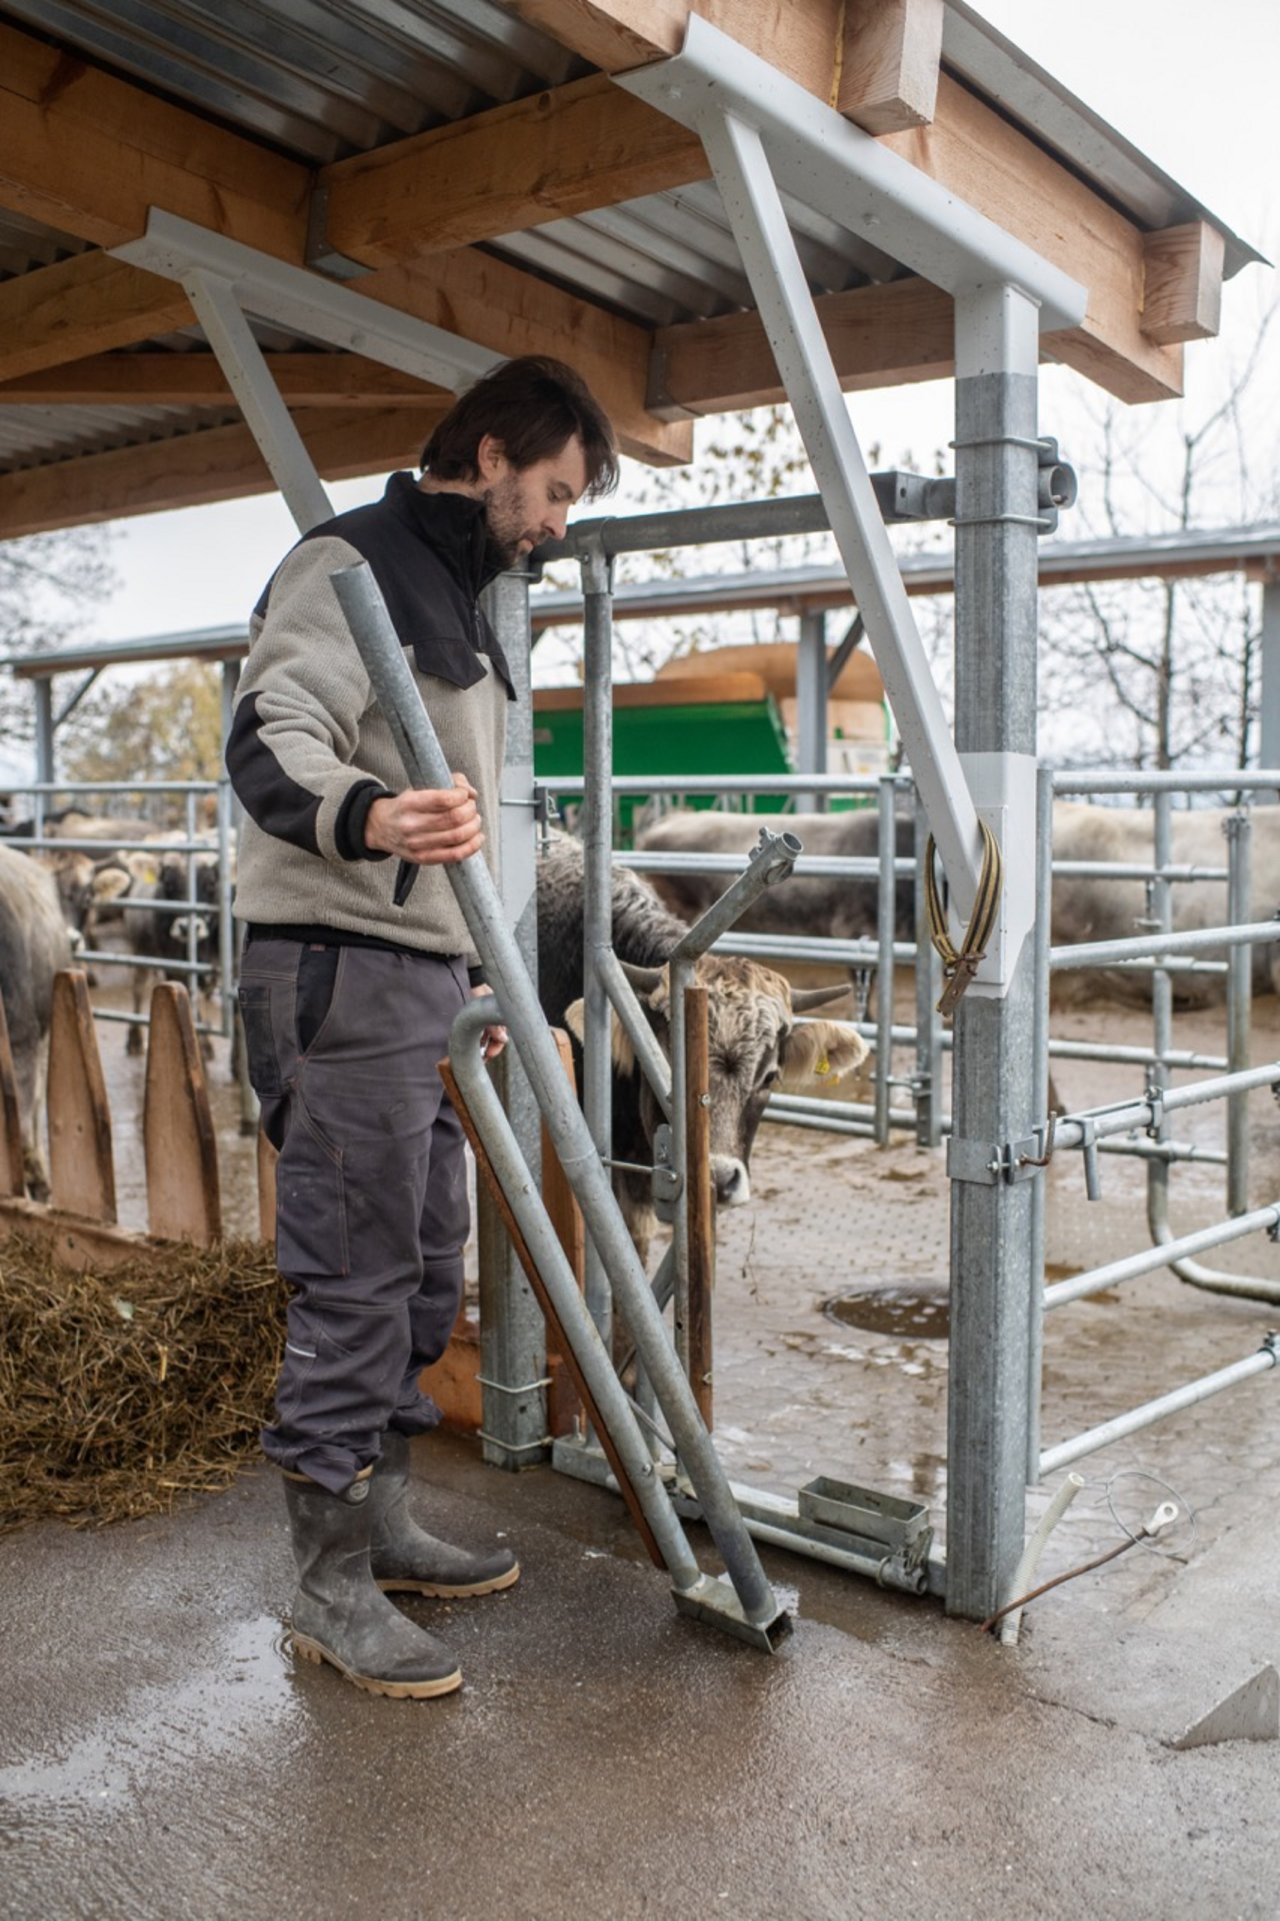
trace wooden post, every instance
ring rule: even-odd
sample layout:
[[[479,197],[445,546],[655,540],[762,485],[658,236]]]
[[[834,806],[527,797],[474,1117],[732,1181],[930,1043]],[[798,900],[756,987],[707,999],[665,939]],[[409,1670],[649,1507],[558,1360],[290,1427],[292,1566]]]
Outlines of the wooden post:
[[[115,1223],[116,1211],[110,1115],[85,974],[80,970],[65,970],[54,976],[49,1043],[48,1095],[51,1201],[55,1208],[94,1220]]]
[[[542,1192],[544,1204],[580,1290],[585,1288],[585,1231],[581,1211],[562,1169],[545,1123],[542,1129]],[[552,1383],[549,1393],[549,1430],[554,1434],[571,1432],[582,1409],[570,1378],[556,1353],[548,1356],[548,1369]],[[571,1041],[563,1029],[551,1029],[568,1082],[577,1093]]]
[[[257,1170],[259,1205],[259,1234],[263,1242],[274,1242],[276,1237],[276,1170],[279,1154],[259,1128],[257,1142]]]
[[[25,1168],[16,1080],[3,1001],[0,999],[0,1198],[22,1198],[25,1192]]]
[[[715,1253],[714,1200],[710,1163],[710,1104],[708,1050],[708,989],[692,985],[685,990],[685,1113],[688,1190],[688,1314],[687,1333],[690,1383],[704,1424],[710,1429],[713,1423],[712,1367],[713,1363],[712,1299]]]
[[[221,1237],[220,1187],[215,1134],[200,1051],[187,990],[180,984],[159,983],[152,992],[146,1069],[143,1130],[148,1200],[149,1231],[154,1237],[209,1246]]]

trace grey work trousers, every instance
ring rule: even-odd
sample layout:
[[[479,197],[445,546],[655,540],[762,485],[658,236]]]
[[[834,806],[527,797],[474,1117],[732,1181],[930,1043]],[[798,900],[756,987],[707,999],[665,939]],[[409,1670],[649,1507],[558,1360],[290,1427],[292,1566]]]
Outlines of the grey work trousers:
[[[256,938],[246,948],[239,989],[250,1076],[261,1102],[263,1129],[277,1149],[277,1262],[293,1289],[273,1424],[261,1436],[268,1458],[337,1492],[378,1455],[388,1426],[412,1435],[436,1425],[440,1412],[418,1386],[418,1374],[444,1352],[461,1302],[469,1215],[462,1130],[436,1070],[448,1050],[450,1025],[470,994],[462,958]]]

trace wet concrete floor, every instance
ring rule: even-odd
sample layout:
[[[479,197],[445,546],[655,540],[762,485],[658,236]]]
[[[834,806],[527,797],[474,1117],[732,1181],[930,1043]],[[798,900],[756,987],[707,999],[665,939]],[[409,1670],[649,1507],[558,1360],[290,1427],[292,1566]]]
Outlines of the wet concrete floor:
[[[548,1921],[568,1911],[619,1918],[722,1912],[761,1921],[880,1916],[890,1905],[929,1916],[1271,1916],[1278,1743],[1240,1740],[1180,1752],[1170,1743],[1280,1651],[1276,1614],[1280,1445],[1273,1371],[1083,1461],[1088,1484],[1048,1546],[1044,1578],[1112,1547],[1172,1487],[1186,1518],[1160,1552],[1140,1547],[1031,1605],[1018,1647],[1004,1650],[930,1601],[907,1599],[772,1549],[764,1560],[796,1617],[795,1637],[771,1659],[678,1616],[613,1497],[540,1468],[514,1478],[483,1466],[471,1444],[439,1435],[415,1445],[415,1473],[438,1531],[510,1539],[525,1569],[518,1589],[474,1603],[408,1603],[462,1658],[464,1691],[439,1703],[384,1703],[288,1655],[282,1635],[293,1583],[277,1485],[263,1469],[171,1516],[88,1534],[44,1525],[0,1542],[0,1625],[7,1653],[0,1745],[0,1915],[7,1921],[378,1916],[384,1921]],[[717,1301],[717,1442],[734,1477],[786,1491],[822,1472],[927,1501],[940,1527],[945,1507],[947,1344],[918,1329],[860,1329],[828,1319],[825,1303],[867,1280],[935,1284],[946,1272],[946,1194],[940,1154],[769,1128],[756,1149],[756,1203],[722,1218]],[[1197,1292],[1160,1273],[1048,1319],[1044,1438],[1050,1442],[1256,1349],[1277,1310]],[[1074,1158],[1050,1173],[1050,1264],[1067,1272],[1143,1245],[1143,1168],[1108,1158],[1102,1202],[1087,1204]],[[1255,1098],[1253,1204],[1273,1199],[1280,1174],[1280,1119],[1266,1092]],[[1220,1169],[1177,1169],[1174,1226],[1196,1226],[1222,1212]],[[1069,1102],[1136,1092],[1141,1070],[1071,1064],[1062,1077]],[[1214,1257],[1220,1265],[1280,1279],[1278,1250],[1256,1237]],[[1059,1032],[1140,1039],[1137,1016],[1064,1015]],[[1259,1059],[1280,1055],[1280,1008],[1261,1002],[1254,1025]],[[1220,1049],[1220,1031],[1206,1015],[1194,1044]]]

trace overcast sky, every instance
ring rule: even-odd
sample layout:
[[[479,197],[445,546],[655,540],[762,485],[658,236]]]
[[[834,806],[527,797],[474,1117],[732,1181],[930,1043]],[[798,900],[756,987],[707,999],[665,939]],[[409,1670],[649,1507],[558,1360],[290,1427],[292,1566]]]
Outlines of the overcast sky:
[[[1273,260],[1280,252],[1275,150],[1275,86],[1280,57],[1280,0],[1074,0],[1066,7],[1043,0],[980,0],[978,10],[1246,240]],[[121,583],[97,611],[85,638],[124,638],[242,621],[296,531],[278,495],[235,503],[139,517],[120,523],[115,556]],[[854,422],[866,445],[879,442],[883,464],[898,464],[912,451],[921,460],[950,436],[950,385],[939,381],[920,388],[860,397],[853,405]],[[1189,348],[1189,383],[1213,372],[1205,357],[1241,348],[1275,275],[1254,266],[1224,290],[1224,341]],[[335,486],[330,492],[338,510],[379,495],[380,479]],[[1280,345],[1277,340],[1263,388],[1272,417],[1280,404]],[[1067,438],[1054,414],[1055,374],[1043,382],[1042,429]]]

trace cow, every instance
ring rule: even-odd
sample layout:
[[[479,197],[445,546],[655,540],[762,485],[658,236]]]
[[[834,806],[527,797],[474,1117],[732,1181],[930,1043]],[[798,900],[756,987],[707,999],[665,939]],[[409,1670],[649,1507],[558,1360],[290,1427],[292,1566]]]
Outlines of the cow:
[[[1151,929],[1147,890],[1144,881],[1058,875],[1053,880],[1051,929],[1054,946],[1130,938]],[[1154,816],[1151,810],[1057,801],[1053,817],[1054,862],[1100,862],[1150,866],[1154,851]],[[1206,808],[1174,810],[1171,820],[1172,860],[1177,866],[1224,869],[1229,855],[1224,823],[1237,810]],[[1267,921],[1280,910],[1280,808],[1265,806],[1252,808],[1250,920]],[[1170,884],[1173,930],[1188,931],[1227,924],[1227,889],[1224,881],[1200,879]],[[1057,972],[1054,999],[1072,1000],[1103,991],[1128,1000],[1151,1000],[1151,974],[1119,969]],[[1174,1001],[1185,1007],[1204,1006],[1222,998],[1222,976],[1173,972]],[[1276,949],[1263,942],[1251,949],[1254,992],[1275,992]],[[1225,948],[1200,958],[1223,959]]]
[[[768,816],[701,810],[671,810],[637,835],[636,850],[647,853],[702,853],[750,855],[763,824],[784,829],[801,840],[805,856],[876,858],[878,850],[878,809],[859,808],[839,813]],[[826,879],[794,875],[764,891],[736,924],[743,932],[820,935],[845,940],[874,937],[878,924],[878,882],[876,876]],[[686,874],[648,876],[661,902],[689,922],[699,917],[732,884],[734,874]],[[906,942],[914,938],[914,880],[906,874],[895,881],[895,937]],[[899,813],[895,820],[896,859],[912,859],[914,854],[914,822],[909,814]]]
[[[33,1200],[49,1199],[48,1175],[41,1148],[47,1069],[47,1042],[55,974],[71,964],[71,942],[54,877],[22,853],[0,845],[0,996],[3,1000],[14,1066],[26,1188]]]
[[[216,975],[195,977],[172,963],[189,961],[193,950],[196,961],[216,969],[218,961],[220,870],[216,854],[163,851],[156,856],[154,878],[137,879],[122,903],[126,944],[137,959],[153,960],[162,977],[176,979],[186,985],[194,1007],[199,1007],[201,990],[211,991]],[[140,1017],[151,968],[139,966],[132,969],[133,1018],[126,1039],[126,1052],[134,1056],[144,1051]],[[182,903],[191,900],[190,860],[194,860],[196,909],[172,911],[145,903]],[[207,1059],[212,1051],[206,1035],[201,1044]]]
[[[843,986],[795,992],[779,973],[749,960],[708,955],[698,961],[693,980],[709,990],[709,1046],[712,1172],[717,1206],[740,1206],[750,1199],[749,1154],[770,1093],[784,1086],[811,1091],[828,1087],[861,1065],[869,1050],[851,1024],[825,1020],[797,1024],[795,1015],[843,995]],[[539,991],[545,1017],[572,1034],[581,1086],[583,914],[584,867],[581,843],[557,833],[539,864],[537,895]],[[639,875],[615,865],[612,874],[612,942],[664,1051],[668,1042],[669,977],[665,962],[686,931]],[[662,1115],[619,1024],[614,1021],[613,1146],[617,1161],[651,1165],[653,1133]],[[646,1258],[654,1224],[649,1178],[620,1167],[614,1173],[615,1192],[642,1260]]]

